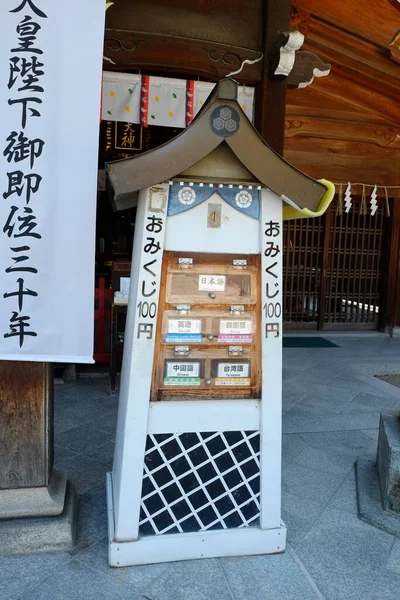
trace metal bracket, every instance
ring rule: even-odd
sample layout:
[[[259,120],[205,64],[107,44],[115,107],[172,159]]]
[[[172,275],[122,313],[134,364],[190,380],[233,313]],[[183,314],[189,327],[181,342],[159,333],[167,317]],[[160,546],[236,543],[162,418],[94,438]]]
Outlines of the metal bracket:
[[[193,259],[191,258],[178,258],[178,268],[182,268],[180,269],[187,268],[191,268],[193,265]]]
[[[175,346],[174,351],[175,356],[188,356],[190,352],[190,350],[189,346]]]
[[[232,263],[234,269],[246,269],[247,267],[247,260],[243,259],[234,259]]]
[[[178,304],[176,307],[176,311],[181,314],[189,314],[191,310],[191,305],[187,304]]]
[[[239,356],[243,354],[243,347],[241,346],[229,346],[228,351],[229,355],[232,356]]]
[[[232,314],[243,314],[245,311],[245,307],[242,305],[232,305],[230,310]]]

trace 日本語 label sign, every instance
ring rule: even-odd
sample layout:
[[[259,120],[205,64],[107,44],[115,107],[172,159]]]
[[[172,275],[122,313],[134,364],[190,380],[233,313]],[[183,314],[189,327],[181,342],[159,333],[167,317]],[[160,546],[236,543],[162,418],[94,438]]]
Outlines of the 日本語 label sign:
[[[199,275],[199,282],[198,287],[199,291],[206,291],[210,292],[215,291],[225,291],[226,283],[226,276],[220,275]]]
[[[61,362],[93,362],[93,342],[94,306],[93,302],[98,140],[105,5],[97,0],[58,2],[51,0],[1,0],[0,5],[0,266],[0,360],[19,360]],[[84,160],[76,161],[77,151]],[[69,42],[73,33],[74,43]]]

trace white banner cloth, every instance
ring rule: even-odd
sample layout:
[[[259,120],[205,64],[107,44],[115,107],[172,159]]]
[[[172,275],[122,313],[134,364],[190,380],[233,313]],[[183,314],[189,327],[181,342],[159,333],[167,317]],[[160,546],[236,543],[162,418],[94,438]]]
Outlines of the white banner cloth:
[[[108,121],[140,123],[141,79],[141,75],[104,71],[103,79],[102,119]],[[148,125],[157,125],[181,128],[186,128],[186,80],[160,77],[150,76],[149,91]],[[214,87],[216,83],[194,81],[194,116],[197,114]],[[238,95],[238,101],[249,119],[253,121],[254,88],[245,86],[239,86]]]
[[[0,360],[15,360],[61,362],[93,362],[95,224],[99,127],[105,6],[104,0],[70,0],[66,2],[50,0],[0,0],[0,314]]]

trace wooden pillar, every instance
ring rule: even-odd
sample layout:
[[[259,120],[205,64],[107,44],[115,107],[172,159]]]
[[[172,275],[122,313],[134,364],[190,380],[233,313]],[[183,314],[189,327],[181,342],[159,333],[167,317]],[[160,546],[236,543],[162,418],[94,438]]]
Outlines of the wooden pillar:
[[[388,220],[388,225],[385,236],[387,241],[384,256],[383,280],[381,293],[379,330],[383,332],[388,332],[392,334],[395,327],[400,327],[400,307],[398,306],[400,297],[400,198],[397,198],[390,202],[390,210],[391,216]]]
[[[14,362],[2,361],[0,367],[0,490],[9,489],[37,487],[43,487],[48,485],[53,465],[53,408],[51,367],[49,363],[23,362]]]
[[[262,79],[256,90],[255,119],[255,126],[267,144],[283,157],[284,139],[284,131],[286,96],[286,78],[271,78],[270,65],[271,59],[276,52],[278,41],[282,33],[289,31],[291,0],[265,0],[264,4],[263,25],[263,50],[264,54]]]

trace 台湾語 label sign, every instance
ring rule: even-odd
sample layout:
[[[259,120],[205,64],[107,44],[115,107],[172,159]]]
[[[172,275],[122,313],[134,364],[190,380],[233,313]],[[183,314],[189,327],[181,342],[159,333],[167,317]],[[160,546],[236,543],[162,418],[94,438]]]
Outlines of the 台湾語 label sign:
[[[210,292],[215,291],[215,292],[220,291],[225,291],[226,283],[226,276],[220,275],[199,275],[199,291],[206,291]]]
[[[225,363],[220,362],[218,365],[217,378],[249,378],[249,363],[245,362],[231,363]]]

